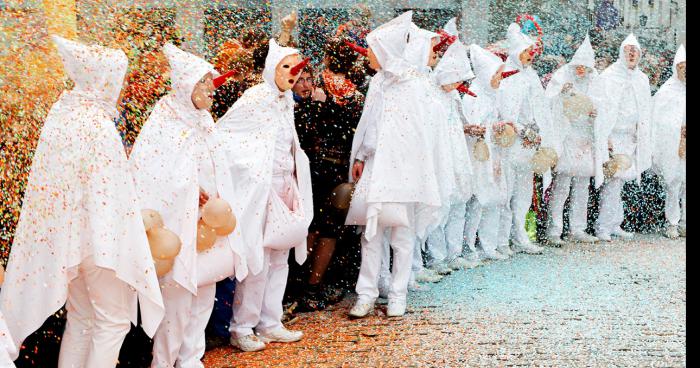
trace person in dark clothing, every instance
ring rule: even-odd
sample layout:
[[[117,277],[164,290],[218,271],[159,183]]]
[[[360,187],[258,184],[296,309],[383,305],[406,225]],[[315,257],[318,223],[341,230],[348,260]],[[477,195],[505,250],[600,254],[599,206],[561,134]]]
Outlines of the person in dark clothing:
[[[310,158],[314,205],[314,218],[309,230],[308,244],[310,256],[308,279],[304,282],[302,299],[298,311],[323,309],[330,299],[338,299],[338,293],[330,293],[321,286],[326,272],[333,261],[342,264],[352,257],[334,258],[337,244],[352,236],[352,229],[343,226],[346,212],[331,206],[332,190],[339,184],[347,182],[350,152],[355,128],[360,118],[364,98],[355,85],[349,78],[349,73],[357,58],[356,54],[338,38],[333,38],[326,44],[324,63],[326,68],[320,75],[318,87],[314,85],[313,75],[308,70],[302,75],[294,89],[296,102],[295,117],[300,144]]]

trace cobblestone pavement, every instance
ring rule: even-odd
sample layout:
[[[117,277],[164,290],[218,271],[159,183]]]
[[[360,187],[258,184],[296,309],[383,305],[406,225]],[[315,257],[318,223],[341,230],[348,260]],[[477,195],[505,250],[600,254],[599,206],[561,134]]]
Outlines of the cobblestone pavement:
[[[547,248],[545,254],[537,256],[519,254],[509,260],[492,263],[470,270],[453,273],[428,291],[409,294],[409,313],[402,319],[384,318],[385,305],[378,305],[373,316],[359,321],[348,320],[345,315],[354,298],[348,299],[329,310],[301,315],[289,324],[288,328],[304,330],[305,338],[298,344],[271,344],[262,352],[242,353],[232,348],[221,348],[208,352],[204,360],[207,367],[506,367],[514,366],[571,367],[685,367],[686,351],[686,240],[671,241],[657,236],[644,235],[627,242],[615,242],[608,245],[568,245],[562,248]]]

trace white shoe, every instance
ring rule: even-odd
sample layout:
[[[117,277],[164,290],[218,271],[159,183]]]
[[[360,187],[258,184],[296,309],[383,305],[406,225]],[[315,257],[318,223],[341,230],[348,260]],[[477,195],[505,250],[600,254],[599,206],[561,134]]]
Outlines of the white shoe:
[[[429,269],[430,269],[439,275],[443,275],[442,276],[451,274],[452,270],[451,268],[447,266],[444,262],[440,262],[430,266]]]
[[[558,236],[551,236],[547,237],[547,244],[554,247],[560,247],[564,245],[566,243]]]
[[[374,310],[374,302],[366,302],[358,300],[354,306],[353,306],[349,312],[349,316],[355,318],[362,318],[368,315],[372,311]]]
[[[543,248],[531,243],[527,243],[525,244],[519,244],[514,246],[514,251],[519,252],[517,253],[536,254],[540,254],[543,252]]]
[[[266,346],[264,342],[259,339],[253,334],[248,335],[236,338],[232,336],[230,339],[230,344],[244,352],[253,352],[263,350]]]
[[[597,237],[590,235],[584,232],[578,232],[570,234],[570,239],[575,242],[582,243],[594,243],[600,240]]]
[[[511,246],[503,245],[505,246],[500,246],[496,248],[497,251],[506,256],[509,257],[513,256],[516,253],[509,247]]]
[[[612,239],[611,235],[606,233],[606,234],[598,232],[597,231],[596,236],[600,241],[608,242],[612,241]]]
[[[258,334],[261,341],[268,343],[271,342],[281,342],[286,343],[299,341],[303,336],[303,331],[297,331],[289,330],[283,327],[282,327],[275,330],[264,333],[260,333]]]
[[[669,225],[666,230],[664,234],[667,238],[672,239],[677,239],[679,236],[678,227],[674,225]]]
[[[424,268],[415,275],[415,281],[417,282],[424,283],[429,282],[434,283],[439,282],[442,278],[442,276],[441,276],[436,273],[431,272],[427,270],[429,269]]]
[[[410,281],[408,285],[408,290],[412,292],[423,292],[428,291],[431,289],[429,287],[423,284],[421,284],[415,281]]]
[[[490,260],[505,260],[509,257],[505,255],[496,251],[485,251],[482,253],[483,259]]]
[[[388,303],[387,310],[387,317],[399,317],[404,315],[406,311],[406,302],[401,300],[390,299]]]
[[[613,236],[614,236],[627,240],[632,239],[634,235],[633,233],[625,231],[622,229],[618,227],[618,228],[614,230],[611,234]]]
[[[461,257],[457,257],[448,264],[448,268],[449,267],[453,270],[465,270],[474,268],[480,265],[482,263],[477,259],[478,260],[469,261]]]

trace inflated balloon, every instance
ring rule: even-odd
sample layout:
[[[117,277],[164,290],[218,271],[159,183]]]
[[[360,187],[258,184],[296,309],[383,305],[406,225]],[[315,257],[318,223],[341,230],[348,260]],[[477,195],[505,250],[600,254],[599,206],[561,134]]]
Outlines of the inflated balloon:
[[[495,143],[501,147],[507,148],[513,145],[515,141],[516,136],[514,128],[510,124],[506,124],[501,131],[496,132],[494,136]]]
[[[680,143],[679,145],[678,154],[680,158],[685,159],[686,157],[686,137],[682,136],[681,137]]]
[[[612,154],[612,159],[618,162],[619,169],[620,171],[624,171],[632,167],[632,161],[629,155],[623,154],[614,154],[613,156]]]
[[[345,210],[350,207],[350,203],[355,186],[354,183],[342,183],[334,188],[331,194],[331,202],[332,206],[336,208],[341,210]]]
[[[476,142],[473,149],[473,154],[476,160],[481,162],[488,161],[490,157],[490,153],[488,145],[485,142],[483,137],[479,137]]]
[[[162,260],[167,260],[175,258],[179,254],[181,247],[181,240],[175,233],[163,227],[156,227],[148,231],[147,235],[151,251],[153,257]]]
[[[223,226],[228,223],[233,212],[231,206],[224,200],[220,198],[210,198],[202,208],[201,215],[202,213],[202,220],[208,225],[213,228],[217,228]]]
[[[174,259],[162,260],[158,259],[154,259],[154,263],[156,271],[157,276],[160,277],[164,276],[172,270],[174,263]]]
[[[629,156],[625,154],[616,154],[611,156],[609,160],[603,164],[603,171],[606,178],[612,178],[617,172],[621,172],[627,170],[632,166],[632,162]]]
[[[542,147],[536,151],[531,160],[533,171],[537,174],[542,174],[550,169],[555,166],[558,160],[558,156],[554,150],[550,148]]]
[[[161,215],[157,211],[150,209],[142,209],[141,212],[142,217],[145,229],[147,232],[153,228],[159,227],[163,227],[164,225]]]
[[[226,225],[216,228],[215,229],[217,235],[220,236],[226,236],[232,233],[235,229],[237,224],[237,220],[235,216],[232,212],[231,214]]]
[[[217,234],[215,229],[207,224],[203,220],[199,220],[197,226],[197,240],[196,244],[198,253],[204,251],[212,247],[215,243],[217,238]]]
[[[591,112],[595,110],[595,106],[588,96],[580,94],[575,93],[570,96],[563,98],[563,107],[565,116],[571,121],[576,121],[583,117],[588,116]]]

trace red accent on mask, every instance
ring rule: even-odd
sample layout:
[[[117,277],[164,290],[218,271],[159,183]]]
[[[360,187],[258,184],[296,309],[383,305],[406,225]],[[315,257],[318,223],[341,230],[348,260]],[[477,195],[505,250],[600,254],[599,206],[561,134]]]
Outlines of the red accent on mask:
[[[439,34],[441,39],[439,43],[434,46],[433,49],[434,52],[438,52],[444,48],[447,48],[457,40],[457,36],[454,36],[450,35],[443,30],[439,30],[437,33]]]
[[[299,74],[308,64],[310,62],[310,58],[307,57],[301,62],[295,66],[290,70],[290,74],[293,76],[295,76]]]
[[[473,97],[477,97],[477,95],[469,89],[467,85],[464,82],[457,87],[457,91],[462,92],[460,93],[465,93]]]
[[[502,79],[504,79],[516,74],[519,73],[519,70],[514,70],[510,71],[504,72],[502,74]]]
[[[350,47],[352,50],[360,54],[365,57],[368,57],[368,49],[360,46],[356,44],[346,40],[344,42],[346,46]]]
[[[215,88],[216,89],[217,89],[227,82],[232,77],[237,73],[236,70],[231,70],[213,79],[213,84]]]

